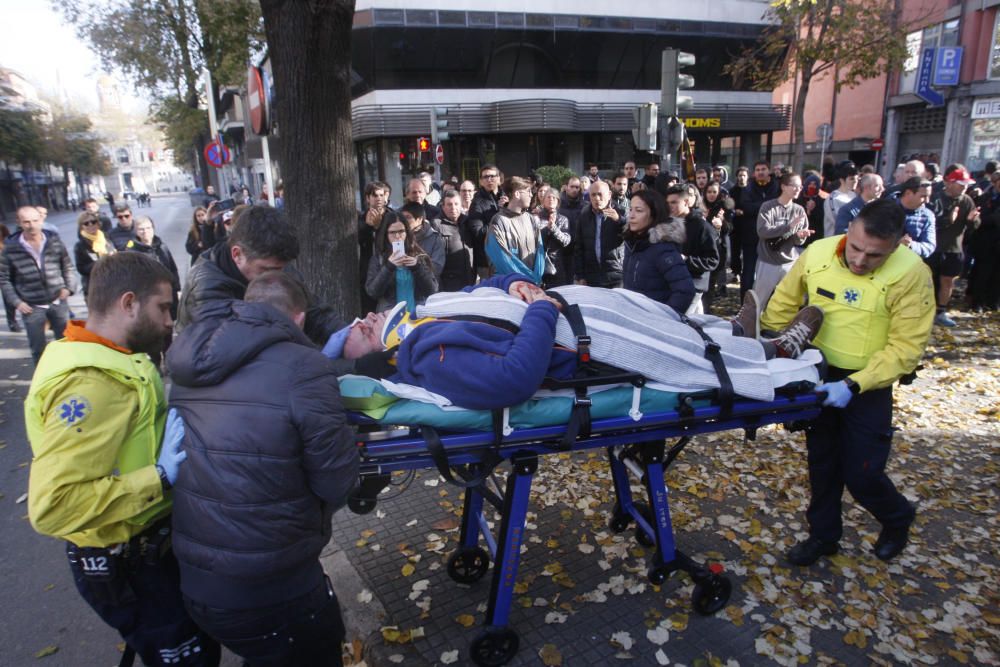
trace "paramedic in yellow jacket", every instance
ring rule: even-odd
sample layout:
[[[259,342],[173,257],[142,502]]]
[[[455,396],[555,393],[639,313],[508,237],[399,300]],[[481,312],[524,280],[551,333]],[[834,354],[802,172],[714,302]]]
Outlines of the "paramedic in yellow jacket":
[[[173,410],[168,416],[162,382],[147,354],[158,350],[171,328],[172,276],[158,262],[137,253],[122,253],[101,259],[92,270],[89,287],[89,321],[71,321],[62,340],[48,346],[37,366],[25,405],[26,428],[33,453],[29,485],[29,517],[36,531],[65,540],[71,571],[80,594],[105,622],[119,631],[127,646],[122,664],[131,664],[136,653],[146,665],[218,665],[219,645],[202,633],[186,614],[180,593],[177,563],[170,549],[170,489],[182,460],[183,423]]]
[[[811,496],[808,510],[809,538],[791,548],[787,555],[791,563],[807,567],[823,556],[836,553],[842,533],[841,498],[845,485],[855,500],[873,514],[883,527],[873,549],[878,558],[888,561],[904,549],[916,511],[884,473],[892,437],[892,384],[914,371],[923,354],[932,327],[935,305],[931,273],[918,255],[899,243],[904,233],[905,213],[897,202],[884,198],[865,205],[846,233],[814,242],[799,258],[777,288],[762,318],[764,328],[781,329],[795,314],[804,301],[822,307],[825,321],[813,344],[822,350],[830,366],[827,382],[816,389],[827,393],[822,412],[806,433]]]

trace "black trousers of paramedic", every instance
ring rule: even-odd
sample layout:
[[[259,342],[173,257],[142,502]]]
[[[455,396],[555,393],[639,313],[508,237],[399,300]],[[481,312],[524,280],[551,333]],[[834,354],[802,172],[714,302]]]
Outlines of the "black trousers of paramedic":
[[[811,536],[825,542],[836,542],[842,537],[842,516],[841,501],[845,485],[857,502],[867,510],[886,528],[904,527],[911,523],[916,511],[896,488],[885,472],[892,439],[892,387],[865,392],[853,398],[845,409],[825,407],[807,431],[808,468],[811,488],[811,498],[807,513]],[[850,372],[831,368],[828,380],[835,381],[847,376]]]
[[[113,581],[102,581],[86,576],[84,558],[92,560],[106,557],[97,550],[82,550],[72,544],[67,543],[67,553],[75,583],[80,594],[107,624],[118,631],[130,649],[136,653],[145,665],[177,667],[217,667],[222,653],[219,644],[198,628],[185,610],[181,594],[178,564],[171,550],[161,554],[141,554],[135,538],[129,543],[130,553],[114,557],[116,573]]]
[[[341,644],[346,634],[338,601],[328,580],[324,577],[311,592],[299,598],[266,607],[242,610],[216,608],[185,598],[188,611],[198,624],[227,648],[244,659],[249,667],[339,667],[343,665]]]

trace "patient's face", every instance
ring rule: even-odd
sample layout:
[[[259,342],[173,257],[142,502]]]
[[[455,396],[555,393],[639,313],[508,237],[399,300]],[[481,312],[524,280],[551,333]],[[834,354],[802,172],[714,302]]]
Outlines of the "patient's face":
[[[344,346],[343,358],[356,359],[372,352],[381,351],[385,348],[381,343],[380,336],[388,311],[378,313],[370,313],[362,320],[355,323],[351,328]]]

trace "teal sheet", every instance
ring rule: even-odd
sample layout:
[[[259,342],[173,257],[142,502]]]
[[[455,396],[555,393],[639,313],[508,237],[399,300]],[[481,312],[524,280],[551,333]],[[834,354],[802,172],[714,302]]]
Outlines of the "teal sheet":
[[[490,411],[444,409],[432,404],[413,400],[396,399],[376,380],[348,375],[340,380],[341,395],[347,408],[364,413],[383,424],[404,425],[427,425],[446,430],[493,430],[493,419]],[[509,409],[509,425],[516,429],[565,424],[569,419],[574,399],[567,397],[550,397],[539,399],[533,399]],[[627,415],[632,408],[633,392],[632,387],[618,387],[601,391],[591,392],[591,418],[596,419]],[[668,411],[677,408],[678,393],[659,391],[642,388],[639,410],[644,413]]]

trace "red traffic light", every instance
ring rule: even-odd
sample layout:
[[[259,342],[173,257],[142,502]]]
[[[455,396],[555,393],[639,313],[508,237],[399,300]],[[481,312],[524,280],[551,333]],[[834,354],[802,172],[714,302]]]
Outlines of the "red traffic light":
[[[419,152],[429,152],[431,149],[431,143],[429,139],[425,137],[419,137],[418,140],[418,148]]]
[[[406,157],[406,153],[402,152],[401,151],[398,155],[399,161],[405,161],[407,156]]]

